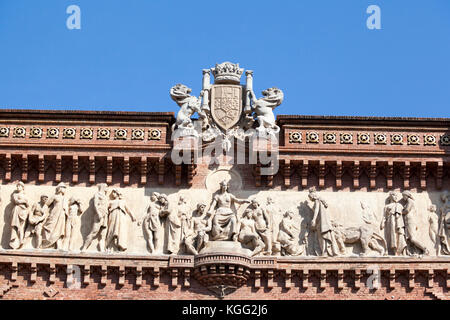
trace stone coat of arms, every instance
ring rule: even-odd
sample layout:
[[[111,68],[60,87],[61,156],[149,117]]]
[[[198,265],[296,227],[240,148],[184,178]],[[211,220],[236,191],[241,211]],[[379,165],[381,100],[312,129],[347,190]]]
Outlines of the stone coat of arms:
[[[176,122],[172,127],[172,133],[175,138],[190,136],[200,137],[205,142],[210,142],[221,139],[223,148],[228,151],[231,147],[233,138],[242,140],[256,132],[259,135],[273,135],[279,133],[279,128],[276,124],[273,109],[281,104],[284,98],[282,90],[275,88],[270,88],[263,91],[263,98],[257,99],[253,91],[253,71],[246,70],[246,85],[241,85],[240,79],[244,71],[239,65],[229,62],[223,62],[210,69],[203,69],[203,83],[202,90],[198,98],[190,95],[191,89],[184,85],[178,84],[171,88],[170,93],[172,98],[181,108],[176,117]],[[211,73],[214,77],[214,83],[209,82]],[[194,114],[198,114],[198,119],[193,119]],[[256,129],[250,133],[248,129]]]

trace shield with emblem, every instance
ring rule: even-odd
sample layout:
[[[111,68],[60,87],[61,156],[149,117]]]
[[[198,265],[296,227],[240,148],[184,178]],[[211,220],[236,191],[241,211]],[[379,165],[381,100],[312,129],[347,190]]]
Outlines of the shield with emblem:
[[[214,120],[219,127],[226,131],[238,123],[242,113],[242,86],[238,85],[213,85],[211,89],[211,115]]]

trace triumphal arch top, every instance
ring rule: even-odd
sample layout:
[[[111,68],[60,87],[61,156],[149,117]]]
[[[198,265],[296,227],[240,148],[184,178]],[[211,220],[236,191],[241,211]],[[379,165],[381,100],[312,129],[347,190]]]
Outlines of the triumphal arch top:
[[[0,110],[0,222],[1,238],[0,261],[0,296],[6,299],[28,298],[81,299],[116,298],[145,299],[229,299],[396,299],[400,298],[447,299],[450,282],[450,119],[440,119],[274,115],[282,112],[283,90],[274,86],[258,94],[253,91],[253,72],[229,61],[203,70],[202,90],[196,96],[186,84],[175,84],[168,92],[179,108],[178,113],[11,110]]]

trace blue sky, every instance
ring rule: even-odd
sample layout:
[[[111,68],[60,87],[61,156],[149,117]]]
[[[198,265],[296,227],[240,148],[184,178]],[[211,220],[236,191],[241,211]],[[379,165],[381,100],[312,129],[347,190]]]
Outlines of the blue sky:
[[[446,0],[370,0],[304,0],[255,1],[93,0],[0,0],[0,108],[67,109],[133,111],[178,111],[178,106],[170,99],[169,88],[177,83],[187,84],[197,96],[201,87],[202,70],[224,61],[239,62],[242,68],[254,70],[254,87],[258,97],[261,90],[274,86],[284,89],[285,101],[274,111],[278,114],[450,117],[450,1]],[[73,3],[81,8],[81,30],[69,30],[66,26],[66,8]],[[370,30],[366,27],[367,7],[373,4],[381,8],[381,30]]]

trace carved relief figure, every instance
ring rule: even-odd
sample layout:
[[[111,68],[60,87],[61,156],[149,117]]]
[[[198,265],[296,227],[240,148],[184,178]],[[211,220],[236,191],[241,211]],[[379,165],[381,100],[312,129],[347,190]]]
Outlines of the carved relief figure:
[[[28,200],[25,194],[25,187],[22,181],[16,184],[16,191],[12,195],[12,201],[14,205],[12,212],[11,229],[10,247],[13,249],[18,249],[22,247],[25,236],[25,229],[29,213],[30,205]]]
[[[279,253],[281,248],[278,240],[278,236],[281,220],[282,222],[283,216],[280,210],[275,204],[272,198],[273,197],[268,196],[267,198],[266,209],[267,215],[270,221],[270,225],[272,226],[271,231],[272,229],[272,252],[273,254],[277,254]]]
[[[428,208],[428,212],[429,232],[429,236],[434,245],[435,245],[437,254],[439,254],[440,249],[439,248],[439,241],[438,237],[439,225],[439,220],[437,211],[437,207],[434,205],[430,205]]]
[[[91,231],[90,232],[85,240],[83,245],[81,249],[82,251],[87,250],[94,238],[98,237],[98,248],[101,252],[105,251],[105,240],[107,232],[108,220],[108,204],[107,189],[107,185],[103,183],[98,185],[98,192],[94,196],[94,219]]]
[[[127,238],[128,234],[126,216],[128,215],[134,223],[136,220],[133,214],[127,205],[121,193],[118,189],[113,189],[111,193],[112,200],[108,206],[108,229],[106,237],[106,249],[109,251],[123,251],[127,250]]]
[[[282,255],[287,255],[296,256],[301,255],[304,251],[305,247],[303,243],[303,246],[299,245],[299,241],[298,237],[299,231],[296,227],[293,219],[294,215],[293,211],[287,210],[285,213],[283,218],[279,226],[278,241],[280,243],[282,250]]]
[[[167,195],[161,193],[159,200],[161,204],[161,217],[166,217],[166,233],[165,237],[167,238],[167,250],[169,254],[177,254],[180,248],[181,236],[181,221],[178,215],[178,208],[174,208],[170,207]]]
[[[237,218],[231,207],[234,202],[239,204],[251,202],[248,200],[235,198],[236,197],[227,191],[229,187],[228,182],[224,180],[220,184],[220,190],[214,196],[209,211],[213,217],[211,234],[212,236],[212,240],[230,240],[237,241],[238,232],[237,227]]]
[[[393,255],[407,255],[406,251],[407,247],[405,226],[403,218],[403,206],[399,202],[402,196],[397,192],[391,191],[387,200],[387,204],[384,209],[384,214],[383,219],[381,223],[380,228],[382,231],[386,226],[387,237],[388,241],[388,245]]]
[[[76,231],[79,231],[79,217],[83,212],[81,208],[81,200],[77,198],[71,197],[69,200],[69,207],[67,213],[66,221],[65,236],[65,242],[64,246],[67,250],[71,251],[73,249],[73,245],[76,235]]]
[[[311,224],[311,229],[316,231],[318,238],[322,256],[335,256],[339,254],[338,250],[334,232],[331,222],[331,220],[327,212],[328,204],[319,196],[314,187],[309,189],[309,198],[313,203],[313,212],[314,212]]]
[[[253,248],[252,257],[258,254],[264,250],[265,244],[260,238],[256,230],[255,223],[253,216],[252,209],[246,209],[244,212],[242,217],[239,222],[238,227],[238,241],[240,242],[245,246]]]
[[[276,125],[273,110],[282,103],[284,96],[282,90],[274,87],[262,91],[263,97],[257,100],[253,90],[249,90],[253,105],[252,106],[257,121],[259,126],[258,126],[257,130],[261,132],[272,133],[279,133],[279,127]]]
[[[259,202],[255,199],[253,199],[247,209],[251,211],[252,216],[255,221],[255,228],[258,234],[264,242],[265,246],[265,250],[264,254],[271,255],[272,253],[272,240],[271,227],[270,220],[265,210],[260,206]]]
[[[193,114],[197,112],[202,119],[207,119],[204,113],[201,109],[201,99],[203,95],[203,90],[200,94],[199,98],[190,95],[192,90],[186,86],[182,84],[177,84],[170,89],[170,93],[171,97],[181,108],[177,115],[175,124],[172,127],[172,132],[176,129],[194,129],[192,118]]]
[[[211,217],[207,211],[206,213],[206,205],[203,203],[199,203],[196,210],[194,212],[192,219],[192,231],[185,239],[185,244],[188,252],[195,255],[208,243],[209,239],[208,233],[212,230],[212,221]]]
[[[423,254],[428,255],[429,253],[428,249],[422,244],[418,237],[418,228],[416,220],[417,209],[413,198],[411,192],[405,190],[402,194],[405,202],[403,213],[404,215],[404,219],[406,227],[406,231],[407,239],[413,246],[421,250]]]
[[[441,199],[443,203],[442,207],[440,209],[440,219],[438,235],[440,240],[440,253],[447,255],[450,255],[450,244],[449,240],[450,232],[450,196],[448,192],[442,193]]]
[[[36,248],[40,248],[42,243],[42,232],[45,219],[47,218],[49,213],[48,211],[48,207],[46,204],[48,200],[48,195],[41,195],[39,203],[33,204],[31,211],[28,218],[28,224],[27,229],[25,234],[25,238],[33,236],[35,239]]]
[[[150,199],[150,203],[147,205],[143,221],[143,229],[145,234],[147,238],[147,245],[151,253],[162,253],[163,249],[164,236],[164,232],[163,225],[160,218],[160,212],[161,206],[159,200],[160,194],[156,192],[153,192]]]
[[[339,223],[333,222],[332,223],[338,247],[339,247],[341,254],[345,254],[345,244],[353,244],[359,242],[362,247],[362,251],[360,255],[365,255],[369,252],[369,248],[376,251],[381,255],[385,254],[386,243],[383,237],[379,233],[378,225],[376,222],[376,218],[369,206],[362,202],[361,202],[363,225],[356,227],[345,227]]]
[[[55,195],[50,198],[47,202],[47,206],[51,208],[49,215],[44,223],[43,230],[43,241],[42,246],[46,248],[53,247],[56,249],[63,249],[62,242],[65,235],[65,231],[66,215],[68,208],[68,202],[65,196],[66,189],[66,185],[61,182],[56,187]]]

